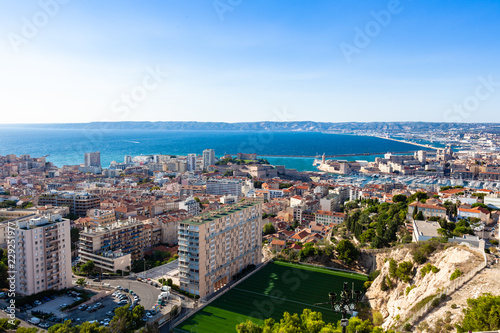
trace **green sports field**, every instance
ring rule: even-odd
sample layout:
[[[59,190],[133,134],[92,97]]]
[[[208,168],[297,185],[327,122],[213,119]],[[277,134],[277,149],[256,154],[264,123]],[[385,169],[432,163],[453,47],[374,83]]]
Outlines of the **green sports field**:
[[[252,276],[236,286],[176,327],[175,332],[236,332],[235,325],[248,319],[260,324],[267,318],[281,319],[284,312],[295,313],[301,313],[305,307],[315,311],[322,311],[325,322],[335,322],[341,318],[340,314],[332,313],[330,305],[314,306],[315,303],[328,301],[328,292],[335,292],[340,295],[344,282],[349,282],[349,289],[354,282],[355,289],[362,290],[362,285],[367,278],[363,275],[349,273],[302,265],[279,262],[270,263]]]

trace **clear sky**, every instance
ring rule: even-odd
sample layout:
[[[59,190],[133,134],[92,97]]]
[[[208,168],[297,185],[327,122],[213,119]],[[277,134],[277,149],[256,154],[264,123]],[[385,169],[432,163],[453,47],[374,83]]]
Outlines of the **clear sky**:
[[[331,0],[214,0],[111,1],[81,0],[0,0],[0,123],[120,121],[283,121],[306,120],[334,122],[353,121],[437,121],[500,122],[500,1],[417,0],[385,1]]]

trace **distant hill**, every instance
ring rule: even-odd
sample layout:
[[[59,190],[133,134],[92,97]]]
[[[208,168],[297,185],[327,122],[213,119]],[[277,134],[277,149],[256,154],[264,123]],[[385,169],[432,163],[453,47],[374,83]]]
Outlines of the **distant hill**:
[[[329,122],[298,121],[288,122],[273,122],[269,121],[259,122],[240,122],[236,123],[214,122],[176,121],[168,121],[166,122],[102,122],[80,123],[52,124],[32,124],[0,125],[0,127],[19,127],[65,129],[95,129],[138,130],[178,130],[193,131],[197,130],[210,131],[286,131],[321,132],[347,133],[364,132],[371,131],[393,133],[409,131],[415,132],[440,131],[449,131],[453,130],[464,131],[464,130],[478,132],[500,132],[500,124],[492,123],[449,123],[427,122],[343,122],[339,123]]]

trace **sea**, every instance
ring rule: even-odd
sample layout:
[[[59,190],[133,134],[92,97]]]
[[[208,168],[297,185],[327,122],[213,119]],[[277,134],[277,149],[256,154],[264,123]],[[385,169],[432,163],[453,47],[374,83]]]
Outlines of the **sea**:
[[[267,159],[272,165],[282,165],[300,171],[316,171],[313,165],[314,157],[319,155],[360,154],[356,156],[340,157],[336,159],[373,161],[377,156],[382,156],[386,152],[402,152],[419,150],[424,148],[410,144],[368,136],[311,132],[254,132],[232,131],[171,131],[149,130],[118,130],[86,129],[80,130],[0,127],[0,155],[14,154],[19,155],[28,154],[34,157],[47,156],[46,160],[59,167],[66,165],[77,165],[83,163],[85,152],[101,152],[101,165],[107,168],[112,161],[123,162],[125,154],[133,156],[158,154],[183,155],[194,153],[201,155],[203,150],[209,148],[214,149],[217,157],[227,154],[235,155],[239,152],[256,153],[260,157]],[[362,155],[367,153],[381,153],[377,155]]]

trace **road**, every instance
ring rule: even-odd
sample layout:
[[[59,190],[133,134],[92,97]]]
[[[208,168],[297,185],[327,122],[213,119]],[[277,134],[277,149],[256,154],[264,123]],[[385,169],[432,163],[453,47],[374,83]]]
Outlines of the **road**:
[[[160,289],[143,282],[136,281],[128,279],[115,279],[113,280],[104,280],[113,286],[120,286],[124,288],[127,288],[133,291],[139,296],[140,300],[140,304],[143,305],[146,310],[150,310],[158,301],[158,297],[162,291]]]

